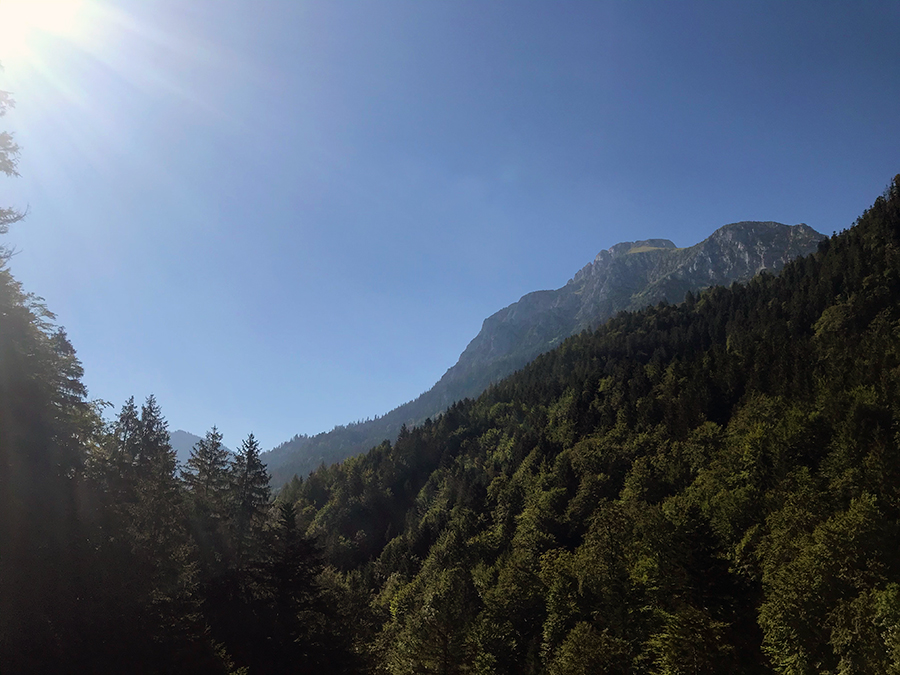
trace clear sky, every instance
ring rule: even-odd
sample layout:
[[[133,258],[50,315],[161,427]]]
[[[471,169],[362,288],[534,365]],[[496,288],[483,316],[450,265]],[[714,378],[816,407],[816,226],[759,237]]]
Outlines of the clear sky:
[[[598,252],[622,240],[666,237],[681,245],[695,244],[723,224],[743,220],[802,221],[827,234],[851,225],[900,168],[900,2],[539,2],[535,1],[55,0],[56,25],[34,15],[22,29],[2,12],[16,0],[1,0],[0,88],[14,92],[18,106],[0,122],[21,144],[20,179],[0,179],[0,203],[31,210],[5,239],[19,251],[10,264],[15,275],[55,311],[83,361],[90,395],[120,406],[126,397],[155,393],[171,426],[199,434],[217,424],[232,448],[252,430],[267,449],[297,433],[314,433],[386,412],[429,388],[455,361],[486,317],[529,291],[561,286]]]

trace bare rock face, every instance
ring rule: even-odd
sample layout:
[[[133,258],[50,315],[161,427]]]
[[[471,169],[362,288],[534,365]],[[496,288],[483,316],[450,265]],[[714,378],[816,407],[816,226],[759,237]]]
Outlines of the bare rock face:
[[[804,224],[789,226],[773,222],[741,222],[723,226],[702,242],[687,248],[678,248],[670,240],[656,239],[620,243],[600,253],[561,289],[530,293],[485,320],[481,331],[466,348],[459,360],[438,383],[435,388],[447,387],[446,403],[478,393],[491,383],[511,373],[571,335],[596,326],[622,310],[636,310],[664,300],[671,303],[682,301],[688,291],[747,280],[764,270],[777,274],[790,259],[813,252],[824,236]]]
[[[593,328],[622,310],[635,310],[664,301],[671,303],[681,302],[688,291],[695,292],[707,287],[745,281],[764,270],[777,274],[790,259],[813,253],[824,236],[804,224],[790,226],[773,222],[740,222],[722,226],[704,241],[684,249],[663,238],[621,243],[601,252],[562,288],[530,293],[486,319],[479,334],[470,342],[458,360],[428,392],[373,421],[344,427],[313,437],[297,437],[264,455],[276,484],[285,483],[295,472],[303,476],[323,462],[335,462],[366,450],[386,439],[394,440],[402,424],[416,424],[443,411],[455,401],[479,395],[486,388],[582,330]]]

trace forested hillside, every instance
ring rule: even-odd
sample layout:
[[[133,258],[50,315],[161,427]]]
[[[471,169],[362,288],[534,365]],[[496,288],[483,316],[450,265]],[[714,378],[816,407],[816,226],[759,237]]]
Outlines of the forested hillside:
[[[824,236],[804,224],[790,226],[779,223],[746,221],[722,226],[701,242],[686,248],[677,248],[673,242],[663,239],[622,242],[600,253],[560,289],[535,291],[486,318],[480,331],[454,364],[428,392],[376,419],[338,427],[314,436],[296,436],[262,456],[272,474],[274,487],[280,487],[295,474],[304,477],[323,463],[329,465],[365,451],[384,440],[395,441],[403,424],[411,426],[443,412],[455,401],[476,397],[489,387],[578,332],[592,329],[622,310],[639,310],[661,301],[680,302],[688,291],[749,280],[760,271],[779,272],[788,261],[813,252]]]
[[[475,2],[236,0],[0,0],[0,675],[900,675],[900,164],[900,2]],[[385,414],[305,436],[360,417],[353,409]],[[442,366],[432,360],[454,343],[456,352]]]
[[[103,402],[88,402],[80,364],[65,333],[40,299],[27,293],[8,271],[9,249],[0,244],[0,671],[5,675],[56,673],[186,673],[358,673],[364,665],[351,648],[344,595],[332,572],[326,571],[318,548],[299,531],[292,504],[271,504],[268,475],[252,433],[234,456],[223,445],[215,428],[195,444],[183,470],[179,471],[163,414],[152,395],[140,408],[129,399],[111,424],[102,419]],[[0,173],[17,176],[18,146],[8,132],[0,132]],[[0,209],[0,235],[24,217],[24,212],[6,206]],[[0,118],[12,104],[10,96],[0,90]]]
[[[196,445],[179,473],[162,413],[152,396],[141,407],[128,400],[110,425],[87,400],[74,350],[43,305],[0,268],[0,661],[3,673],[546,673],[551,675],[599,673],[900,673],[900,281],[900,175],[854,226],[820,245],[818,252],[747,283],[688,295],[684,302],[619,315],[596,331],[584,331],[495,386],[356,458],[292,481],[273,503],[253,435],[231,456],[214,428]]]
[[[271,505],[268,476],[252,434],[234,456],[226,451],[215,428],[196,444],[184,470],[178,472],[165,421],[152,396],[139,408],[129,400],[110,426],[84,398],[80,367],[65,336],[36,301],[23,294],[6,270],[0,270],[0,633],[0,670],[4,673],[284,673],[359,672],[339,602],[341,592],[330,588],[318,548],[298,530],[292,504]]]
[[[279,498],[295,505],[302,523],[320,542],[358,604],[356,645],[382,673],[786,673],[900,673],[900,397],[900,175],[854,226],[820,245],[818,252],[787,265],[779,277],[763,274],[745,285],[712,288],[681,303],[621,314],[596,331],[579,334],[481,395],[361,456],[292,482]]]

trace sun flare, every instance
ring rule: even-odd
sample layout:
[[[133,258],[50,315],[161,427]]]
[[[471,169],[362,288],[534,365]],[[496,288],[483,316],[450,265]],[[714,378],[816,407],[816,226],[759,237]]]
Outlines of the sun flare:
[[[0,60],[14,58],[28,54],[37,38],[43,37],[76,39],[83,29],[83,17],[86,0],[0,0]]]

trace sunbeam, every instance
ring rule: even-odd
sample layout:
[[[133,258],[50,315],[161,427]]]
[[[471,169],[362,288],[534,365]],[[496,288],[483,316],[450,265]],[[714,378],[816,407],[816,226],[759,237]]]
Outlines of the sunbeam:
[[[77,40],[86,28],[85,20],[86,0],[1,0],[0,5],[0,58],[6,60],[26,57],[34,50],[36,40],[42,37],[60,38]]]

